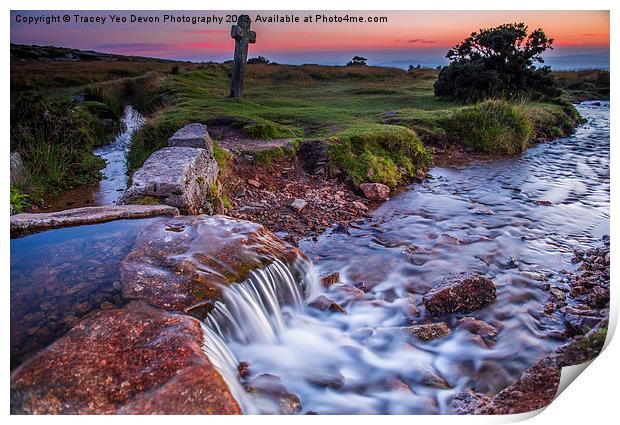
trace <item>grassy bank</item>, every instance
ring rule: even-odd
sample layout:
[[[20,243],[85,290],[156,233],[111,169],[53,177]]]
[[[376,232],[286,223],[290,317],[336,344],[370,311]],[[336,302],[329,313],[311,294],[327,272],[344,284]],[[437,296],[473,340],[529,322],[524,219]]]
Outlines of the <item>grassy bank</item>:
[[[75,187],[96,183],[101,177],[100,171],[106,164],[92,153],[94,149],[109,142],[112,136],[119,130],[118,119],[122,114],[125,103],[129,102],[142,112],[151,113],[163,103],[157,85],[166,73],[171,71],[174,65],[168,62],[117,57],[108,54],[101,57],[83,52],[86,60],[64,60],[82,53],[75,50],[11,45],[11,151],[19,152],[25,168],[24,179],[11,185],[11,203],[17,211],[23,209],[25,202],[42,205],[63,192]]]
[[[321,138],[329,141],[333,164],[339,165],[355,185],[364,180],[376,180],[392,185],[400,183],[417,167],[423,167],[429,157],[421,146],[420,154],[406,159],[412,165],[399,163],[403,146],[392,144],[395,150],[388,155],[389,148],[377,154],[377,143],[371,149],[365,140],[385,140],[389,145],[391,136],[407,134],[410,140],[444,148],[453,145],[468,147],[481,152],[495,154],[513,154],[521,151],[539,139],[569,134],[579,121],[575,109],[565,101],[531,102],[524,100],[517,103],[494,101],[467,107],[457,103],[435,98],[432,88],[437,75],[437,70],[421,69],[408,73],[398,69],[375,67],[333,67],[313,65],[294,66],[272,65],[249,65],[246,79],[246,98],[242,100],[227,99],[230,70],[228,65],[214,64],[198,66],[168,77],[160,87],[171,96],[170,104],[153,116],[135,137],[129,159],[130,169],[136,169],[155,150],[165,146],[166,140],[179,128],[188,122],[200,122],[210,125],[226,124],[237,129],[241,137],[270,139],[277,138]],[[481,144],[472,140],[483,137]]]
[[[47,109],[59,108],[57,115],[71,117],[62,122],[65,128],[54,140],[44,135],[47,129],[28,132],[42,121],[36,117],[29,121],[12,120],[20,130],[18,134],[12,130],[11,147],[21,153],[29,171],[29,181],[17,188],[32,197],[48,199],[71,187],[96,181],[100,165],[92,155],[92,149],[107,140],[112,129],[103,124],[118,117],[126,101],[150,116],[145,125],[133,138],[128,160],[130,170],[135,170],[178,129],[189,122],[200,122],[212,127],[225,127],[243,139],[325,139],[329,144],[330,168],[345,176],[354,186],[364,181],[379,181],[393,186],[404,183],[429,163],[429,147],[447,148],[455,146],[493,154],[513,154],[522,151],[537,140],[569,134],[580,120],[575,110],[567,101],[608,97],[609,76],[606,72],[588,71],[555,73],[565,92],[561,100],[544,102],[492,100],[468,106],[436,98],[432,93],[438,70],[418,69],[408,73],[400,69],[376,67],[336,67],[312,65],[295,66],[256,64],[248,66],[246,77],[246,99],[227,99],[231,69],[229,64],[191,64],[123,57],[68,61],[34,60],[28,56],[42,53],[18,50],[11,64],[11,102],[13,109],[24,96],[39,95]],[[44,53],[56,57],[80,54],[61,50]],[[67,139],[69,134],[79,134],[79,144]]]

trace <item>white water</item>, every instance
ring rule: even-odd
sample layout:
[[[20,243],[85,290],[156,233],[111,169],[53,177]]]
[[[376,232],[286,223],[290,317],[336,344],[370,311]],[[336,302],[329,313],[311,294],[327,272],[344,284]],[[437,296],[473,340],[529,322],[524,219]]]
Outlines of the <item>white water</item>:
[[[253,344],[257,343],[274,344],[286,325],[285,315],[291,312],[303,310],[304,287],[308,294],[316,292],[317,280],[313,274],[311,262],[301,259],[291,268],[277,260],[265,268],[251,271],[249,278],[240,284],[221,286],[224,302],[217,302],[203,324],[204,338],[203,349],[213,364],[218,369],[245,414],[256,414],[273,406],[263,406],[262,410],[257,403],[249,397],[239,382],[237,368],[240,362],[227,344],[233,342],[244,344]]]

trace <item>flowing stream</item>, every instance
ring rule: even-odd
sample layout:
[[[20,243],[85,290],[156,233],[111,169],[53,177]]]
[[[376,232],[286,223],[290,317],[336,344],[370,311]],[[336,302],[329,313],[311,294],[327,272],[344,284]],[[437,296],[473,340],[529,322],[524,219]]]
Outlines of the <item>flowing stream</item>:
[[[128,151],[132,135],[144,124],[144,117],[130,105],[126,105],[121,120],[121,130],[110,143],[94,150],[94,154],[100,157],[106,161],[106,165],[102,172],[104,178],[95,185],[77,188],[64,194],[51,205],[51,210],[59,210],[87,206],[114,205],[128,185],[126,155]]]
[[[482,160],[462,165],[432,168],[430,180],[400,193],[350,229],[350,234],[325,233],[315,241],[305,241],[299,246],[313,260],[294,272],[279,264],[254,272],[246,282],[225,289],[225,303],[219,303],[205,322],[205,350],[228,382],[246,413],[274,413],[281,402],[281,392],[273,392],[269,398],[243,391],[236,368],[243,361],[249,369],[248,386],[258,376],[277,376],[288,391],[300,397],[301,413],[340,414],[420,414],[449,413],[452,396],[466,388],[493,394],[504,388],[543,355],[562,343],[552,336],[562,325],[540,313],[549,296],[544,286],[551,282],[561,285],[563,273],[574,268],[570,261],[573,249],[590,247],[609,231],[609,102],[584,102],[577,107],[587,121],[572,136],[537,145],[517,158]],[[497,301],[475,312],[445,319],[453,332],[447,337],[424,343],[399,330],[400,326],[437,321],[424,314],[421,296],[450,272],[478,271],[493,279],[498,287]],[[499,329],[494,344],[487,344],[456,324],[460,317],[475,317]],[[306,306],[306,302],[322,292],[342,305],[348,314],[317,310]],[[321,289],[313,273],[339,271],[343,284]],[[416,317],[414,305],[422,311]]]
[[[535,146],[517,158],[477,160],[462,164],[432,168],[430,180],[398,193],[363,220],[353,224],[347,233],[326,232],[317,239],[301,241],[300,248],[310,258],[287,264],[276,261],[264,269],[251,271],[248,280],[222,288],[222,302],[217,302],[204,322],[204,351],[219,370],[245,413],[295,412],[301,406],[300,413],[341,414],[383,413],[400,414],[449,413],[453,395],[468,388],[491,394],[499,392],[544,355],[562,343],[556,336],[563,324],[541,312],[549,297],[547,285],[566,286],[563,275],[577,267],[570,262],[573,250],[592,246],[609,231],[610,173],[609,102],[586,102],[577,107],[588,121],[571,136]],[[119,265],[132,249],[140,229],[167,218],[158,217],[51,230],[11,240],[11,370],[54,341],[95,311],[125,306]],[[473,313],[434,319],[425,313],[421,297],[450,272],[477,271],[495,280],[498,299]],[[103,153],[108,160],[107,176],[95,191],[100,203],[113,203],[118,189],[125,186],[123,151],[131,132],[129,123],[124,137]],[[448,337],[422,342],[403,330],[406,326],[445,320],[452,331]],[[494,326],[498,332],[494,340],[484,340],[457,325],[458,318],[473,317]],[[321,294],[344,306],[346,313],[313,309],[307,304]],[[339,271],[341,283],[323,289],[317,275]],[[140,121],[128,107],[126,115],[136,128]],[[203,234],[201,241],[215,243]]]

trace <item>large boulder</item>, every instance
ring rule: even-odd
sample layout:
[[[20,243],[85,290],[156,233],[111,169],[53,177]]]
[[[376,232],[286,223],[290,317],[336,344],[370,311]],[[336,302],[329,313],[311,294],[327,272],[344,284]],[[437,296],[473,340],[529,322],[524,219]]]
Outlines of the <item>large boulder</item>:
[[[101,223],[121,219],[129,219],[144,218],[158,216],[173,216],[179,214],[179,209],[165,205],[110,205],[108,206],[88,207],[78,208],[55,212],[47,213],[24,213],[11,216],[10,221],[10,228],[11,236],[19,236],[55,228]]]
[[[476,310],[496,299],[496,288],[493,281],[479,274],[473,274],[451,274],[445,277],[442,283],[436,286],[423,296],[423,302],[426,309],[430,314],[437,317],[452,313],[467,313]]]
[[[363,183],[358,186],[362,191],[365,197],[370,200],[377,201],[385,201],[389,199],[390,188],[387,185],[379,183]]]
[[[302,255],[298,249],[286,244],[258,224],[226,217],[201,215],[197,216],[183,216],[157,222],[143,229],[137,236],[133,249],[124,259],[121,266],[122,291],[125,298],[144,300],[157,307],[175,311],[183,311],[200,317],[206,302],[219,297],[221,285],[238,282],[246,278],[251,270],[264,267],[277,260],[291,265]]]
[[[185,126],[177,131],[168,141],[168,147],[183,147],[202,148],[208,150],[211,155],[213,153],[212,142],[208,132],[206,125],[198,123],[193,123]]]
[[[206,149],[187,147],[167,147],[153,153],[139,170],[132,176],[132,185],[125,192],[119,200],[119,204],[134,204],[154,201],[176,207],[184,214],[199,214],[205,211],[212,185],[216,182],[219,170],[217,163],[210,152]]]
[[[151,307],[141,303],[131,303],[127,308],[102,311],[83,321],[60,339],[25,363],[11,374],[11,414],[237,414],[242,412],[219,373],[202,350],[203,337],[200,322],[188,316],[175,314]]]

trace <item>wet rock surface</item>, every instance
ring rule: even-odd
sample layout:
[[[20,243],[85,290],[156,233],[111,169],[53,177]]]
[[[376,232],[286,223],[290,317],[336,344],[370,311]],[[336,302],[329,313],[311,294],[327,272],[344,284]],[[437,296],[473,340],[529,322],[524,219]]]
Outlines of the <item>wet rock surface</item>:
[[[434,316],[440,316],[452,313],[467,313],[478,309],[485,305],[494,301],[497,295],[495,285],[492,280],[478,274],[452,274],[445,277],[441,284],[433,288],[423,296],[424,305],[429,313]]]
[[[132,178],[132,184],[119,199],[119,204],[129,204],[153,201],[176,207],[184,214],[200,214],[207,210],[211,186],[216,182],[219,170],[217,163],[208,149],[185,147],[167,147],[153,153],[134,174]]]
[[[188,311],[205,300],[219,298],[219,286],[242,281],[251,270],[264,267],[276,260],[291,264],[301,255],[300,251],[283,242],[258,224],[226,217],[201,215],[177,217],[158,222],[140,231],[132,250],[122,262],[121,269],[123,296],[128,299],[140,299],[160,308],[177,311]]]
[[[173,216],[179,214],[179,209],[165,205],[109,205],[111,206],[86,207],[48,213],[25,213],[12,216],[10,220],[11,237],[26,235],[45,230],[57,228],[100,223],[121,219],[127,219],[144,218],[158,216]]]
[[[554,400],[559,386],[562,367],[580,364],[593,359],[599,354],[604,344],[606,334],[607,322],[603,321],[584,336],[560,347],[550,354],[544,357],[533,366],[522,374],[520,378],[493,397],[467,390],[454,397],[452,406],[456,413],[463,414],[512,414],[529,412],[546,407]]]
[[[202,331],[198,321],[188,316],[173,314],[138,303],[131,303],[127,308],[102,311],[83,321],[66,335],[13,372],[11,376],[11,414],[146,414],[240,414],[239,407],[219,374],[202,351]]]
[[[293,414],[298,412],[302,409],[301,401],[297,395],[289,392],[282,383],[280,378],[271,374],[262,374],[249,381],[245,386],[246,391],[253,397],[257,399],[262,399],[267,403],[272,404],[271,414]]]
[[[451,332],[447,324],[443,322],[438,322],[440,323],[425,324],[409,326],[401,328],[399,328],[403,331],[413,335],[423,341],[429,341],[448,336]]]
[[[308,303],[309,307],[322,311],[328,310],[332,312],[342,313],[346,314],[346,310],[339,304],[325,295],[320,295]]]
[[[584,288],[573,295],[567,288],[566,295],[557,288],[550,287],[550,300],[546,310],[546,315],[562,319],[567,331],[559,338],[569,341],[538,361],[517,380],[493,397],[467,390],[454,397],[452,406],[455,412],[462,414],[508,414],[529,412],[545,407],[554,400],[560,380],[561,368],[584,363],[595,358],[603,348],[607,335],[609,299],[609,275],[610,267],[609,254],[610,246],[608,237],[604,237],[600,246],[583,251],[576,251],[572,262],[580,264],[577,270],[564,278],[569,288]],[[494,337],[492,329],[470,318],[459,320],[459,326],[478,333],[482,332]],[[565,295],[559,297],[558,292]]]

